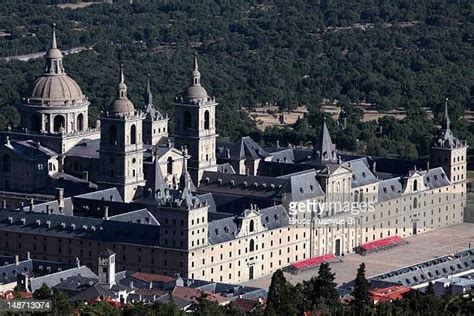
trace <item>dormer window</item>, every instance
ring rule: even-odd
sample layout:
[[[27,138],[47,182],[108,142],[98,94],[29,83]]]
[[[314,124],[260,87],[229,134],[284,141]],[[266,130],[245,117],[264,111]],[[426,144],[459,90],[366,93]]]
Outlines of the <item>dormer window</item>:
[[[362,174],[363,178],[366,178],[366,173],[364,171]]]

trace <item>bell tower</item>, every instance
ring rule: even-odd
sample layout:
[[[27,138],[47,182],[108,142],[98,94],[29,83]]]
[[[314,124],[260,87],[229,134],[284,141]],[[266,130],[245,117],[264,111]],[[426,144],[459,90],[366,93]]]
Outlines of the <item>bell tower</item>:
[[[198,184],[205,170],[216,171],[217,167],[215,152],[216,152],[216,141],[217,137],[215,123],[215,111],[217,103],[214,97],[208,96],[207,92],[201,84],[201,75],[199,71],[197,57],[194,55],[194,67],[192,72],[190,85],[185,92],[183,97],[177,97],[174,102],[175,112],[175,131],[174,138],[176,148],[186,147],[190,156],[188,167],[189,172],[194,183]]]
[[[99,185],[102,187],[117,187],[125,202],[129,202],[133,200],[137,193],[138,187],[145,185],[143,169],[143,155],[142,124],[144,117],[143,113],[139,111],[135,111],[133,103],[127,98],[127,87],[124,80],[123,68],[121,65],[120,72],[120,81],[117,88],[117,96],[109,107],[107,112],[100,117],[101,129],[100,149],[99,151],[100,157],[101,173]]]
[[[455,137],[450,129],[450,120],[448,112],[448,99],[446,99],[443,117],[440,130],[434,140],[434,143],[430,151],[430,163],[431,167],[437,167],[441,166],[452,183],[457,183],[466,181],[467,169],[467,149],[468,147],[465,141],[461,141]]]

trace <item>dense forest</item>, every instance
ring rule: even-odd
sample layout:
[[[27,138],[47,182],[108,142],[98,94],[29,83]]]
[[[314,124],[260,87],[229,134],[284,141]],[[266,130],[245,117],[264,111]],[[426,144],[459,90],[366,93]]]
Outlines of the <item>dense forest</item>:
[[[449,97],[449,108],[456,136],[474,143],[474,127],[462,118],[465,110],[474,110],[474,27],[473,2],[465,0],[450,1],[374,0],[347,1],[343,0],[212,0],[188,1],[168,0],[146,1],[136,0],[132,3],[97,4],[79,9],[62,9],[53,4],[66,1],[37,1],[2,1],[0,15],[0,29],[9,35],[0,37],[0,57],[44,51],[50,43],[50,24],[55,21],[58,26],[58,41],[62,50],[89,45],[94,49],[66,56],[64,63],[67,72],[77,80],[92,103],[90,114],[93,122],[100,111],[106,108],[114,96],[119,63],[124,63],[131,98],[137,107],[141,105],[146,76],[150,72],[157,106],[173,116],[172,100],[187,87],[193,53],[198,53],[204,86],[218,99],[217,121],[219,135],[234,138],[248,134],[260,142],[300,145],[309,144],[314,141],[322,119],[321,106],[323,102],[338,102],[343,108],[342,116],[347,118],[347,128],[342,130],[328,117],[328,121],[338,147],[343,150],[378,155],[397,155],[408,158],[426,157],[445,98]],[[35,59],[28,62],[0,61],[0,129],[9,122],[18,123],[17,103],[35,77],[41,73],[44,60]],[[285,111],[300,105],[308,106],[309,114],[290,128],[270,128],[263,132],[258,131],[255,124],[240,108],[267,104],[277,105]],[[361,111],[352,105],[365,102],[382,111],[401,106],[408,111],[408,117],[401,122],[387,117],[371,123],[361,123]],[[426,117],[426,108],[438,113],[434,121]]]

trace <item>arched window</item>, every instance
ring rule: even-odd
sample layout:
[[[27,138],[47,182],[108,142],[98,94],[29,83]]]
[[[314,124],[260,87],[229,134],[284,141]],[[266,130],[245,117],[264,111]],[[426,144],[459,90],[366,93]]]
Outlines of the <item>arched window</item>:
[[[417,191],[418,190],[417,185],[417,180],[414,180],[413,183],[413,191]]]
[[[413,202],[413,209],[416,209],[418,205],[417,206],[418,202],[417,204],[417,199],[418,198],[414,197]]]
[[[210,127],[210,117],[209,112],[207,109],[204,114],[204,129],[209,129]]]
[[[249,245],[249,252],[253,252],[255,249],[255,243],[253,239],[251,239]]]
[[[136,125],[133,124],[131,127],[130,132],[130,140],[131,144],[136,144]]]
[[[8,154],[4,154],[3,159],[3,171],[6,172],[10,172],[11,170],[11,160],[9,155]]]
[[[359,192],[357,191],[355,191],[354,196],[354,202],[359,202]]]
[[[84,129],[84,117],[82,113],[77,116],[77,127],[78,131],[83,131]]]
[[[65,126],[65,120],[64,116],[60,115],[56,115],[54,118],[54,130],[55,132],[59,132],[62,126],[63,129]]]
[[[184,114],[184,126],[185,128],[189,128],[193,127],[190,125],[192,124],[191,122],[192,118],[191,120],[191,115],[189,111],[185,111]]]
[[[115,145],[117,144],[117,127],[115,125],[111,125],[109,128],[109,134],[110,144]]]
[[[167,174],[172,174],[173,172],[173,160],[171,156],[169,158],[168,156],[167,163]]]
[[[254,220],[250,220],[249,227],[249,232],[254,232],[254,227],[255,229],[254,224]]]

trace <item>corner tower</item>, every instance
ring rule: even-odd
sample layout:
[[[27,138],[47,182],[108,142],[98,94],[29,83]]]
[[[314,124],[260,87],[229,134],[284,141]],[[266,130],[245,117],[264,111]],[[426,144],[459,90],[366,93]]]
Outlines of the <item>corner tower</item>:
[[[430,163],[431,167],[437,167],[441,166],[452,183],[457,183],[466,181],[467,163],[467,149],[468,147],[465,141],[461,141],[455,137],[450,129],[450,120],[448,112],[448,99],[446,99],[443,117],[440,130],[434,140],[434,143],[430,151]]]
[[[188,167],[189,172],[194,183],[198,184],[205,170],[217,171],[217,166],[215,154],[216,150],[216,141],[217,137],[215,125],[215,110],[217,104],[214,97],[208,96],[207,92],[201,84],[201,75],[198,68],[197,56],[194,56],[194,68],[192,72],[190,85],[185,92],[183,97],[177,97],[174,104],[175,110],[175,130],[174,139],[176,148],[186,147],[190,156]]]
[[[142,130],[142,124],[144,117],[143,113],[139,111],[135,111],[134,106],[127,96],[127,87],[124,80],[123,65],[120,68],[120,79],[117,89],[117,96],[109,107],[107,112],[100,117],[101,126],[100,155],[101,175],[99,184],[103,187],[117,187],[125,202],[131,202],[137,194],[138,187],[145,185],[143,170],[143,153]]]

